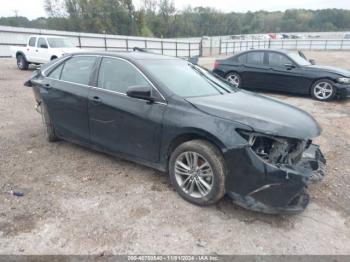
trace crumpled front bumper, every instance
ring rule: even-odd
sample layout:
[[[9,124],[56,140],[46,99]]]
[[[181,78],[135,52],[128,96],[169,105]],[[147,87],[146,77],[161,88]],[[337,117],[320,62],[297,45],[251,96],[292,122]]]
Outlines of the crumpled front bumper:
[[[273,214],[293,214],[302,212],[309,203],[309,195],[305,192],[308,185],[322,180],[325,174],[325,165],[326,161],[318,146],[312,144],[307,149],[298,163],[294,165],[273,165],[266,162],[256,155],[250,147],[243,148],[229,152],[225,156],[228,167],[228,175],[226,181],[226,192],[233,200],[233,202],[245,208],[256,211]]]

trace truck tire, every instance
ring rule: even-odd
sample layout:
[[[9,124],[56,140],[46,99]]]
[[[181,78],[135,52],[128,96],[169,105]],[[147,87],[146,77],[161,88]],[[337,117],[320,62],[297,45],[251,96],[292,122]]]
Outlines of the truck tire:
[[[17,61],[17,66],[19,70],[28,70],[29,64],[26,59],[24,55],[20,54],[19,53],[16,57]]]

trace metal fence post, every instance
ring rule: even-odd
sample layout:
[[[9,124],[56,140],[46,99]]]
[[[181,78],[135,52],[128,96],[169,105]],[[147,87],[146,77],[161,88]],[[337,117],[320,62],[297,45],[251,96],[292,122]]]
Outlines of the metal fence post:
[[[176,57],[178,57],[178,42],[175,42],[176,50]]]
[[[341,40],[340,49],[342,50],[343,49],[343,45],[344,39]]]
[[[161,52],[163,56],[164,53],[163,40],[161,40]]]
[[[268,42],[268,49],[270,49],[271,43],[271,39],[269,39]],[[283,41],[283,40],[282,39],[282,41]]]
[[[228,42],[226,42],[226,56],[228,53]]]
[[[221,37],[220,36],[219,43],[219,55],[221,55],[222,41]]]
[[[81,37],[79,33],[78,38],[79,49],[80,48],[82,48],[81,43]]]
[[[147,39],[145,39],[144,42],[145,49],[149,48],[148,47],[147,44]]]
[[[129,50],[128,38],[125,39],[126,43],[126,51],[130,51]]]
[[[327,50],[327,48],[328,40],[325,40],[325,50]]]
[[[188,45],[189,51],[189,57],[191,57],[191,43],[189,41]]]
[[[107,49],[107,38],[106,33],[104,39],[104,45],[106,51]]]

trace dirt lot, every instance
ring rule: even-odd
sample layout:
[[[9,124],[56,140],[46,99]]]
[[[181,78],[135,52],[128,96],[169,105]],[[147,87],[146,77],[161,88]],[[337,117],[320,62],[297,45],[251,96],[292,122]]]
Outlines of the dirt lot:
[[[327,176],[322,183],[311,187],[312,202],[304,213],[296,216],[268,216],[247,211],[235,206],[226,198],[216,205],[204,209],[190,204],[181,199],[172,188],[166,175],[148,168],[99,153],[65,142],[49,143],[45,140],[40,115],[34,111],[34,102],[31,90],[23,86],[23,82],[30,76],[31,72],[18,72],[12,59],[0,59],[0,254],[207,254],[350,254],[350,100],[321,103],[306,97],[294,97],[277,94],[268,94],[308,111],[318,120],[324,132],[315,142],[320,144],[328,161]],[[332,52],[306,53],[318,62],[337,65],[350,69],[350,53]],[[25,193],[24,197],[16,197],[4,192],[12,188]],[[211,65],[214,59],[201,59],[202,64]]]

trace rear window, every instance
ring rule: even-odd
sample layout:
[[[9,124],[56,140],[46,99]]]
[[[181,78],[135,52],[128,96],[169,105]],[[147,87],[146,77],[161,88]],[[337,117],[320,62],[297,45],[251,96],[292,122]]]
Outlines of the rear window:
[[[58,79],[56,80],[60,79],[61,74],[62,70],[64,64],[62,64],[59,66],[51,72],[48,76],[49,77],[54,79]]]
[[[96,57],[84,56],[77,56],[70,59],[64,64],[60,79],[62,80],[71,82],[79,84],[88,85],[89,83],[90,78],[96,59]]]
[[[264,63],[264,52],[251,52],[247,54],[247,64],[258,65],[263,65]]]
[[[245,64],[247,60],[247,55],[245,54],[243,55],[241,55],[236,58],[236,61],[241,64]]]
[[[34,47],[35,47],[36,39],[36,37],[31,37],[29,40],[29,46]]]

